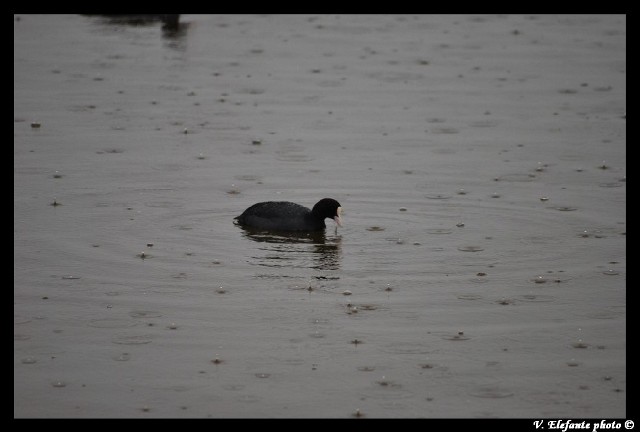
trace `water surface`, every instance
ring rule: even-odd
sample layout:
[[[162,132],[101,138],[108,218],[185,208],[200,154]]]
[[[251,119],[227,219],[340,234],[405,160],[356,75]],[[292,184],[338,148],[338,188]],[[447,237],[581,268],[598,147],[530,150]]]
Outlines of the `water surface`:
[[[181,15],[179,28],[166,29],[157,20],[133,24],[94,16],[14,16],[14,417],[559,417],[626,417],[626,214],[626,24],[624,16],[319,16]],[[345,227],[337,229],[330,219],[325,233],[299,236],[245,231],[232,220],[255,201],[290,200],[310,207],[325,196],[343,204]]]

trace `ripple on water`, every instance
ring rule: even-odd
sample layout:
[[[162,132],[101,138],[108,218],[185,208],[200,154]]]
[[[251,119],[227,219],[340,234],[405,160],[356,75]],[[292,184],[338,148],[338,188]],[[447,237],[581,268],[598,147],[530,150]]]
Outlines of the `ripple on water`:
[[[140,324],[134,320],[121,319],[111,318],[107,318],[103,319],[91,319],[88,325],[91,327],[100,328],[113,328],[115,329],[132,327]]]
[[[153,340],[151,335],[117,335],[112,338],[112,342],[117,344],[126,345],[140,345],[149,343]]]
[[[479,277],[470,278],[469,281],[476,284],[482,284],[487,283],[491,280],[483,276],[477,276]]]
[[[477,252],[482,251],[485,249],[483,247],[474,245],[469,245],[465,246],[461,246],[457,248],[459,251],[468,252]]]
[[[593,312],[584,314],[584,316],[589,318],[602,320],[606,320],[619,318],[624,317],[625,314],[612,311],[600,311],[598,312]]]
[[[568,206],[552,206],[547,208],[552,209],[559,211],[565,212],[576,211],[577,209],[576,207]]]
[[[253,403],[262,400],[262,399],[263,398],[256,395],[249,394],[245,395],[241,395],[236,398],[236,400],[240,402]]]
[[[543,284],[549,282],[549,280],[545,277],[541,275],[540,275],[531,279],[531,282],[538,284]]]
[[[164,315],[163,314],[157,311],[139,310],[134,310],[129,313],[129,316],[133,318],[152,318],[161,317]]]
[[[547,277],[545,276],[539,275],[529,280],[532,282],[536,284],[540,284],[555,283],[555,284],[567,282],[571,280],[571,277],[566,276],[562,276],[552,275]]]
[[[514,173],[510,174],[507,174],[500,176],[495,179],[496,181],[519,182],[530,182],[536,179],[536,175],[531,173]]]
[[[227,384],[222,386],[225,390],[234,391],[238,391],[242,390],[247,386],[240,384]]]
[[[375,381],[372,388],[364,397],[367,399],[379,400],[385,402],[392,402],[392,405],[386,408],[395,408],[399,409],[403,407],[403,405],[396,402],[399,400],[415,397],[414,393],[403,388],[401,384],[388,380],[383,377],[380,379]]]
[[[504,298],[504,297],[494,303],[496,303],[502,305],[511,305],[515,304],[515,300],[508,298]]]
[[[357,304],[359,305],[354,305],[361,311],[365,311],[384,310],[388,310],[388,307],[375,304]]]
[[[433,127],[428,131],[434,134],[455,134],[460,133],[458,129],[454,127]]]
[[[513,297],[516,299],[520,301],[531,302],[552,302],[558,299],[554,296],[549,295],[531,294],[522,294],[524,295],[520,295]]]
[[[482,295],[476,294],[460,294],[456,295],[457,298],[463,300],[480,300],[484,298]]]
[[[580,229],[576,235],[583,238],[595,238],[599,239],[602,238],[606,238],[612,236],[624,235],[624,232],[618,228],[614,227],[585,227],[587,228]]]
[[[281,161],[290,162],[309,162],[313,160],[313,157],[309,156],[303,146],[294,144],[283,144],[279,149],[275,151],[277,159]]]
[[[447,200],[451,198],[452,196],[447,194],[435,193],[431,193],[433,194],[429,194],[425,195],[425,198],[433,200]]]
[[[587,228],[589,229],[584,229],[578,232],[577,236],[583,238],[606,238],[607,236],[605,232],[603,230],[595,228]]]
[[[32,319],[27,317],[21,316],[16,316],[18,315],[14,316],[14,325],[24,324],[28,323],[32,321]]]
[[[472,396],[480,398],[497,399],[505,398],[510,397],[514,395],[514,393],[508,390],[501,388],[497,386],[480,386],[468,393]]]
[[[182,231],[189,231],[193,229],[193,227],[189,225],[185,224],[175,224],[177,225],[172,225],[171,228],[174,229]]]
[[[166,286],[168,287],[154,287],[150,289],[150,291],[155,293],[162,294],[172,294],[181,293],[186,291],[186,288],[183,288],[171,286]]]
[[[113,360],[118,361],[125,362],[123,361],[128,361],[131,359],[131,355],[130,354],[125,352],[112,357]]]
[[[622,182],[602,182],[604,183],[599,183],[598,186],[604,188],[616,188],[624,186],[624,183]]]
[[[180,202],[172,201],[150,201],[143,204],[146,205],[144,206],[155,208],[180,208],[184,206],[184,204]]]
[[[246,174],[244,175],[237,175],[236,174],[235,179],[245,181],[259,181],[263,178],[262,177],[257,175]]]
[[[455,341],[466,341],[470,339],[470,337],[466,336],[460,332],[457,333],[453,334],[447,334],[440,337],[444,340]]]
[[[429,234],[433,234],[437,235],[444,234],[450,234],[454,231],[452,229],[446,228],[434,228],[432,229],[428,229],[425,231]]]
[[[566,241],[558,236],[530,235],[532,236],[527,236],[520,239],[521,242],[525,244],[535,245],[554,244],[560,243]]]

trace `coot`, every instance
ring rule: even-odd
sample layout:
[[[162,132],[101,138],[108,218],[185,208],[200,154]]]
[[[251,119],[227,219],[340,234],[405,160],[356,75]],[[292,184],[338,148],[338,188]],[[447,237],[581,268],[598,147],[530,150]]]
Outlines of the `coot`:
[[[281,231],[316,231],[323,230],[326,226],[324,220],[326,218],[331,218],[336,222],[338,226],[342,226],[341,213],[342,209],[339,202],[330,198],[324,198],[314,205],[310,211],[307,207],[294,203],[281,201],[277,202],[271,201],[258,203],[253,205],[248,208],[239,216],[235,218],[239,224],[246,227],[266,230]]]

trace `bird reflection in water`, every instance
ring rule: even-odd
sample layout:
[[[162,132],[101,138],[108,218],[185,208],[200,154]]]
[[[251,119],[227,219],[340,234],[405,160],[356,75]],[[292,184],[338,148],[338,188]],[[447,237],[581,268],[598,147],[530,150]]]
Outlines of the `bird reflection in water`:
[[[286,267],[295,268],[305,268],[317,270],[336,270],[340,269],[341,247],[341,235],[327,235],[325,231],[311,232],[277,232],[242,228],[244,237],[253,241],[264,244],[259,249],[267,253],[261,257],[254,256],[252,264],[269,267],[280,268]],[[323,279],[328,278],[323,275]]]
[[[185,36],[189,23],[180,21],[180,14],[83,14],[86,16],[96,16],[102,19],[104,23],[117,26],[121,26],[144,27],[153,25],[157,23],[161,23],[162,37],[169,39],[177,39]]]

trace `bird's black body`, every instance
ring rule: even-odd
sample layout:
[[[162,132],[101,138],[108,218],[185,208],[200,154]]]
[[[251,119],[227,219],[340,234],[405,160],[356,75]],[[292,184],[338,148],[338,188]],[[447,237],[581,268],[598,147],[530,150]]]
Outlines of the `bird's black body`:
[[[324,198],[317,203],[311,210],[306,207],[295,203],[283,201],[275,202],[276,201],[263,202],[255,204],[246,209],[241,215],[235,218],[239,224],[245,227],[274,231],[318,231],[322,230],[326,227],[324,219],[329,218],[333,218],[340,227],[341,223],[341,206],[336,200],[329,198]]]

